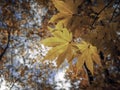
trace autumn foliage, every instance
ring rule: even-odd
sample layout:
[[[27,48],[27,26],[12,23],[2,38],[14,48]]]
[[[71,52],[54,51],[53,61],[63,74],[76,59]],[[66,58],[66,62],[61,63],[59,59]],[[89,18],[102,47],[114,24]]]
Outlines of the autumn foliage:
[[[67,62],[68,63],[68,67],[66,73],[66,78],[70,79],[72,84],[78,80],[82,81],[81,82],[79,86],[79,88],[81,88],[90,90],[99,89],[97,90],[111,89],[108,87],[110,87],[116,90],[120,87],[117,86],[120,84],[119,76],[120,66],[119,68],[120,60],[120,20],[119,22],[120,16],[120,0],[36,0],[38,4],[42,7],[46,7],[47,8],[47,12],[42,21],[42,26],[35,31],[33,29],[29,31],[28,29],[24,28],[25,29],[27,33],[27,37],[30,38],[33,34],[37,34],[42,40],[39,41],[40,44],[42,44],[47,47],[50,47],[50,50],[48,50],[47,54],[42,56],[39,60],[42,64],[47,61],[55,61],[58,66],[53,68],[59,69],[64,67],[63,63]],[[2,45],[6,44],[6,48],[0,48],[0,61],[3,64],[5,57],[4,55],[7,50],[9,43],[13,43],[12,41],[10,42],[10,35],[15,35],[13,34],[17,33],[17,35],[21,35],[20,26],[16,25],[17,20],[11,20],[11,19],[6,21],[8,24],[10,30],[4,30],[0,27],[0,32],[5,34],[4,35],[0,34],[1,40]],[[22,5],[25,6],[24,10],[30,10],[30,6],[25,3]],[[26,69],[21,71],[21,76],[23,77],[25,73]],[[30,16],[25,13],[23,13],[23,17],[25,17]],[[8,6],[9,6],[10,3],[8,3],[4,5],[4,7]],[[21,21],[20,20],[19,25],[26,21]],[[12,16],[12,12],[8,13]],[[74,84],[72,88],[74,90]],[[37,61],[36,59],[34,63]],[[5,12],[4,8],[3,9]],[[9,17],[12,18],[14,17]]]

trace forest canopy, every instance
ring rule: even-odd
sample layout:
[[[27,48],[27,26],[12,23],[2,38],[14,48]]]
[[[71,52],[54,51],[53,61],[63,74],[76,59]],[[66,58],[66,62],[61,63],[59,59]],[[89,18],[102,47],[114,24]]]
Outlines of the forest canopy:
[[[3,90],[2,86],[5,81],[6,83],[5,89],[8,90],[31,89],[40,90],[86,90],[94,90],[98,89],[103,90],[107,89],[112,90],[117,90],[120,88],[119,84],[120,84],[120,48],[120,0],[1,0],[0,5],[0,67],[0,89]],[[58,73],[65,74],[61,80],[58,80],[61,76],[58,75]]]

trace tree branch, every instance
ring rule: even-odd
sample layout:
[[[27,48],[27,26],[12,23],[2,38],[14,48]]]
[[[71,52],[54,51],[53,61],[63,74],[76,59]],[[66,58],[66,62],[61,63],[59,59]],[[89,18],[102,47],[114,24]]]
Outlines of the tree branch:
[[[13,83],[11,87],[10,86],[10,90],[12,90],[12,89],[15,84],[19,79],[16,79]]]
[[[88,75],[89,84],[91,85],[93,81],[93,77],[91,73],[88,69],[85,63],[84,66],[84,67],[86,71],[87,77]]]
[[[113,12],[112,16],[110,20],[111,23],[112,19],[113,21],[114,15],[119,5],[120,1],[120,0],[119,1]]]
[[[91,26],[93,26],[95,23],[97,19],[97,18],[102,12],[103,11],[111,4],[113,0],[111,0],[108,4],[103,7],[97,14]]]
[[[10,31],[8,29],[8,39],[7,44],[5,48],[1,54],[0,55],[0,61],[1,61],[3,57],[6,52],[8,47],[9,47],[10,37]]]

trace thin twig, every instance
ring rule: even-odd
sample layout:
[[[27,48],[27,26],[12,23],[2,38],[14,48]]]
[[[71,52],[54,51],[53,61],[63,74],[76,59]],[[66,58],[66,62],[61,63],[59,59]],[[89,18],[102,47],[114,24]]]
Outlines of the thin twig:
[[[10,86],[10,90],[12,90],[12,89],[15,84],[19,79],[16,79],[13,83],[11,87]]]
[[[103,7],[97,14],[91,26],[93,26],[94,25],[96,21],[98,16],[102,13],[103,10],[104,12],[105,8],[106,8],[111,4],[113,0],[111,0],[108,4]]]
[[[112,19],[113,21],[114,15],[119,5],[120,1],[120,0],[119,1],[116,7],[113,12],[112,16],[110,20],[111,23]]]

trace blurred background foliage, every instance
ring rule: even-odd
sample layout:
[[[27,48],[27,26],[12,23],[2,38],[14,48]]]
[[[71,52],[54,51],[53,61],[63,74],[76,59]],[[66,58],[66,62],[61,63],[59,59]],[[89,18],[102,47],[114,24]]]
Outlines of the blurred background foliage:
[[[120,78],[120,39],[120,0],[83,0],[82,4],[78,6],[77,14],[79,17],[79,25],[76,27],[67,27],[72,29],[71,32],[73,33],[75,41],[79,43],[79,38],[83,38],[84,40],[88,41],[94,45],[99,49],[99,53],[103,67],[104,68],[98,68],[95,65],[95,73],[94,78],[91,74],[89,69],[87,74],[83,71],[77,71],[76,67],[73,65],[68,69],[57,70],[55,62],[50,62],[48,61],[44,63],[40,61],[46,54],[49,48],[41,45],[40,40],[44,39],[45,37],[49,37],[50,35],[49,31],[47,30],[47,26],[51,26],[54,25],[48,22],[52,16],[58,12],[54,6],[51,0],[1,0],[0,3],[0,83],[1,83],[0,87],[2,87],[3,83],[6,82],[5,90],[17,90],[21,89],[42,90],[80,90],[84,89],[91,90],[106,90],[104,89],[113,90],[119,90]],[[66,73],[65,74],[62,80],[56,80],[57,75],[60,72]]]

